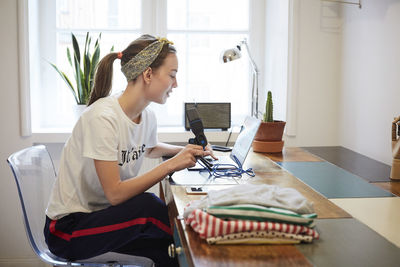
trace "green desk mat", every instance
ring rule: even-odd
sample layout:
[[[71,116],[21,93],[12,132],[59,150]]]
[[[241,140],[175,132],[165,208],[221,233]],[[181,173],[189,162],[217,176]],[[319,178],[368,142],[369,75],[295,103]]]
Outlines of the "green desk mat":
[[[327,198],[343,198],[366,197],[390,197],[394,196],[389,192],[370,184],[361,178],[342,169],[328,162],[279,162],[278,164],[308,185]]]
[[[351,218],[345,219],[320,219],[316,220],[316,229],[320,235],[320,240],[315,240],[310,244],[300,244],[295,247],[315,266],[322,266],[326,267],[335,266],[399,266],[400,262],[400,248],[399,248],[378,234],[367,226],[355,219]]]
[[[370,158],[351,150],[344,147],[338,146],[328,146],[323,147],[303,147],[301,148],[323,159],[360,177],[370,182],[389,182],[392,180],[389,178],[390,174],[391,167],[388,165]]]

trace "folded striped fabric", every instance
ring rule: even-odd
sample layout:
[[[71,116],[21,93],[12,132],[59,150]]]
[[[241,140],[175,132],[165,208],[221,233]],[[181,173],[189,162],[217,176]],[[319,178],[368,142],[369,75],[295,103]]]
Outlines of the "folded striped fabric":
[[[207,238],[206,240],[208,244],[213,245],[225,245],[246,244],[258,245],[271,244],[276,244],[283,245],[294,244],[298,244],[302,241],[284,238],[242,238],[228,239],[224,239],[224,237],[217,237],[215,238]]]
[[[194,209],[185,220],[185,223],[191,226],[195,232],[197,232],[201,238],[205,239],[207,238],[242,232],[265,231],[273,231],[291,234],[310,236],[315,239],[319,239],[319,234],[315,230],[305,226],[299,225],[275,222],[263,222],[244,220],[237,220],[225,221],[207,213],[199,209]]]
[[[301,241],[309,243],[314,239],[310,236],[291,234],[281,232],[273,231],[254,231],[252,232],[244,232],[232,234],[223,235],[215,237],[211,237],[206,239],[208,244],[296,244],[301,242]]]
[[[211,206],[205,209],[206,212],[217,217],[222,219],[226,219],[260,221],[280,222],[292,224],[297,224],[306,226],[311,227],[314,225],[314,220],[317,216],[317,213],[305,214],[299,214],[289,210],[278,208],[270,207],[266,207],[258,205],[250,204],[237,204],[239,205],[221,206]]]

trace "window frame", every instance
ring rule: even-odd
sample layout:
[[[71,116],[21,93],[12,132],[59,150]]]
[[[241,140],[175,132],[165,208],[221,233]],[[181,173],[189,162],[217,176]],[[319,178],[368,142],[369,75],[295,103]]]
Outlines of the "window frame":
[[[32,40],[32,36],[37,32],[40,23],[36,22],[32,18],[32,14],[37,16],[38,10],[42,6],[47,8],[53,4],[55,5],[55,1],[49,0],[36,0],[32,1],[24,0],[18,0],[18,24],[19,50],[20,58],[19,56],[20,104],[21,117],[20,124],[21,136],[32,136],[31,113],[31,88],[35,85],[34,70],[40,63],[36,62],[32,52],[34,47],[38,45],[38,41]],[[262,0],[250,0],[250,20],[249,24],[250,34],[249,40],[251,51],[261,71],[259,83],[260,92],[259,97],[259,105],[264,102],[265,94],[262,89],[264,82],[262,70],[265,63],[265,56],[263,49],[265,42],[264,26],[265,22],[263,18],[266,12],[266,3]],[[147,15],[142,17],[142,32],[148,32],[152,34],[161,36],[166,35],[166,19],[167,15],[166,0],[142,0],[142,12]],[[296,120],[296,97],[289,97],[297,95],[297,88],[293,83],[297,78],[297,64],[293,64],[288,69],[288,97],[287,101],[288,105],[287,125],[290,130],[291,136],[295,136],[296,132],[295,124],[288,122]],[[299,5],[294,0],[289,0],[289,62],[297,63],[297,47],[296,43],[298,39],[298,26],[295,25],[298,18]],[[61,133],[67,136],[71,129],[47,129],[42,134],[46,135],[54,133]],[[260,43],[258,36],[264,37]],[[160,19],[154,20],[155,16]]]

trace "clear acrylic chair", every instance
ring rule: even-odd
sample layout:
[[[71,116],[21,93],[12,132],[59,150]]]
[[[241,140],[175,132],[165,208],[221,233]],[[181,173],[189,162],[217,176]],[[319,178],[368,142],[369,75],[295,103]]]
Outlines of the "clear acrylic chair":
[[[150,266],[154,266],[154,262],[148,258],[128,255],[110,252],[89,259],[72,262],[58,257],[50,252],[44,239],[43,229],[45,222],[45,211],[53,184],[56,178],[56,174],[52,160],[46,148],[42,145],[27,148],[12,154],[7,160],[12,170],[16,182],[22,209],[25,228],[30,245],[37,256],[43,261],[54,266]]]

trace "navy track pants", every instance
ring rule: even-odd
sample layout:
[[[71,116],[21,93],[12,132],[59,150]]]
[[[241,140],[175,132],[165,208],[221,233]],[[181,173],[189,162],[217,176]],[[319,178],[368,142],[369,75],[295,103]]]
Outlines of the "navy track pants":
[[[173,242],[171,229],[168,216],[167,208],[164,202],[152,193],[142,193],[121,204],[90,213],[85,213],[79,212],[70,214],[58,220],[52,220],[46,216],[46,224],[44,230],[45,239],[50,251],[54,254],[64,259],[73,260],[85,259],[99,255],[108,252],[114,252],[151,258],[155,262],[156,266],[178,266],[176,259],[169,258],[168,253],[168,246]]]

